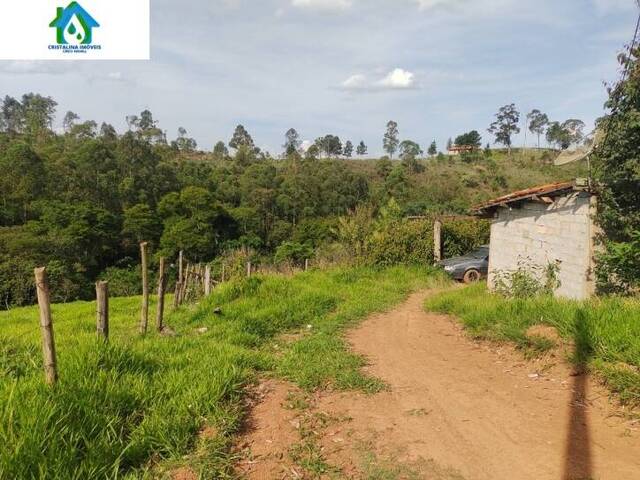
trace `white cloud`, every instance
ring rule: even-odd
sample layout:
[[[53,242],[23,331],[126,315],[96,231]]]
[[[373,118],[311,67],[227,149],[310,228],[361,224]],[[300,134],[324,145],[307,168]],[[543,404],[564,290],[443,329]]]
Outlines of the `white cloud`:
[[[409,89],[415,87],[415,76],[413,73],[400,68],[396,68],[391,72],[384,78],[379,82],[378,82],[380,86],[391,89]]]
[[[341,84],[344,89],[361,89],[367,87],[367,79],[365,75],[357,74],[352,76],[347,79]]]
[[[428,10],[441,7],[453,7],[465,2],[465,0],[412,0],[418,4],[419,8],[423,10]]]
[[[352,6],[352,0],[292,0],[292,6],[300,8],[304,8],[308,9],[328,11],[335,11],[346,10]]]
[[[370,80],[366,75],[360,74],[356,74],[351,76],[341,83],[340,89],[351,91],[370,91],[393,90],[406,90],[416,88],[417,86],[415,74],[401,68],[395,68],[382,78],[375,80]]]

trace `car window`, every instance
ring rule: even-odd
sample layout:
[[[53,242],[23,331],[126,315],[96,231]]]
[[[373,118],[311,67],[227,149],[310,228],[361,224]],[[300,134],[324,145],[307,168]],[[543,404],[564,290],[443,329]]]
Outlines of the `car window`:
[[[487,249],[479,249],[481,250],[474,251],[471,255],[473,258],[482,259],[488,259],[489,255],[489,253]]]

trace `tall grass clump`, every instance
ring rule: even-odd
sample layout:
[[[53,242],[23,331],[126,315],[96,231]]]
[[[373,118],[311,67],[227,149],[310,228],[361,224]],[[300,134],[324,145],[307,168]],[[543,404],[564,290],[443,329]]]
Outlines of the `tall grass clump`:
[[[636,406],[640,405],[640,300],[614,297],[599,298],[586,301],[576,301],[557,299],[549,295],[542,295],[525,298],[509,298],[488,292],[485,285],[480,284],[440,294],[427,300],[426,309],[456,315],[474,337],[496,341],[512,341],[525,348],[536,346],[536,339],[527,335],[527,330],[534,325],[545,325],[554,327],[562,338],[575,346],[571,358],[574,363],[590,367],[599,374],[614,392],[618,393],[622,401]]]
[[[206,465],[195,466],[212,478],[229,478],[233,475],[230,446],[244,415],[242,399],[245,387],[261,374],[280,375],[309,388],[329,383],[344,387],[365,387],[374,382],[360,374],[361,359],[349,353],[339,334],[342,328],[372,312],[388,308],[415,289],[431,283],[432,273],[424,269],[399,267],[386,269],[361,268],[306,272],[293,277],[261,276],[229,282],[197,305],[187,306],[170,313],[166,321],[176,336],[165,336],[153,333],[141,337],[137,332],[140,298],[112,298],[110,316],[110,343],[104,344],[95,335],[95,303],[85,302],[52,306],[61,381],[52,388],[43,383],[37,308],[31,306],[0,313],[0,479],[37,478],[66,479],[108,478],[143,478],[169,465],[179,465],[203,441],[197,434],[205,426],[216,434],[207,439]],[[297,342],[280,342],[281,333],[303,331]]]

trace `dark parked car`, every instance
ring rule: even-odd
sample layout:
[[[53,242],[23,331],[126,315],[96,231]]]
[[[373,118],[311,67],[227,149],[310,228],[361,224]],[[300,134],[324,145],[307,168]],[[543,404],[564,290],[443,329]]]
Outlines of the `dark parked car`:
[[[489,246],[483,246],[466,255],[445,260],[439,263],[447,273],[457,280],[463,281],[466,283],[472,283],[480,280],[488,274],[489,256]]]

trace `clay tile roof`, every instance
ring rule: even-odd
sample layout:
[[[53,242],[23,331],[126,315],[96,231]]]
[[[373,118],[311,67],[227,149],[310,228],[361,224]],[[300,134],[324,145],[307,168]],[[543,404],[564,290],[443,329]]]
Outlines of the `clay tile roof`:
[[[472,207],[472,212],[477,215],[480,215],[491,209],[501,206],[506,206],[516,202],[544,197],[550,197],[557,196],[575,189],[576,183],[572,181],[570,182],[561,182],[543,185],[511,193]]]

